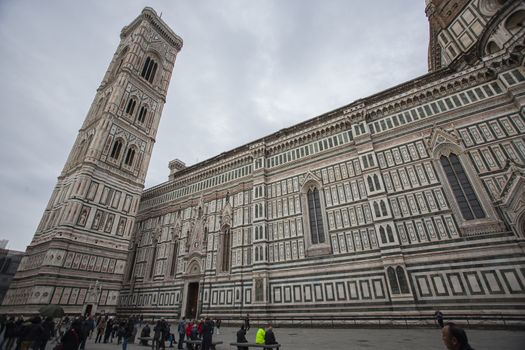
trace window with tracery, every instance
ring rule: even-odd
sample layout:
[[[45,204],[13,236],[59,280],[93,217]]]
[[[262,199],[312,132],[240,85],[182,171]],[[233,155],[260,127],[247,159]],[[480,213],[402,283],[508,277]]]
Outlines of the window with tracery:
[[[110,155],[110,157],[114,159],[118,159],[119,158],[122,147],[122,141],[119,139],[114,142]]]
[[[133,113],[135,109],[136,104],[136,100],[132,98],[128,101],[128,103],[125,112],[129,115],[133,115]]]
[[[147,113],[147,107],[143,106],[140,109],[137,120],[141,124],[145,122],[146,117]]]
[[[224,272],[228,272],[230,269],[231,251],[230,253],[231,247],[231,238],[230,227],[226,227],[223,232],[222,249],[222,254],[221,271]]]
[[[409,288],[408,283],[404,269],[400,266],[398,266],[394,269],[391,265],[387,270],[387,275],[389,282],[391,288],[392,294],[407,294],[411,292]]]
[[[135,154],[135,149],[133,148],[129,148],[128,150],[124,161],[125,165],[130,166],[132,166]]]
[[[177,242],[173,242],[173,248],[170,270],[170,276],[173,277],[175,276],[177,267],[178,249],[178,244]]]
[[[449,156],[441,155],[440,161],[450,186],[462,215],[465,220],[471,220],[485,218],[486,216],[479,200],[471,184],[458,156],[452,152]]]
[[[312,244],[317,244],[325,242],[325,236],[322,218],[321,208],[319,196],[319,192],[317,188],[312,189],[308,190],[307,195],[310,230]]]
[[[157,70],[157,64],[152,58],[148,56],[145,61],[141,75],[144,79],[151,83],[153,83],[154,78]]]

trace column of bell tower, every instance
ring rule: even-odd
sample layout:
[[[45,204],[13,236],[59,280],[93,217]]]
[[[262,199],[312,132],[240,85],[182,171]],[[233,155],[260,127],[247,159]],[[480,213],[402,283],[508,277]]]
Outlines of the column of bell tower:
[[[128,247],[160,119],[176,57],[182,46],[182,39],[173,32],[151,8],[145,8],[137,18],[121,31],[121,40],[84,121],[30,245],[0,309],[1,313],[34,313],[44,304],[60,304],[67,313],[115,312],[127,257]]]

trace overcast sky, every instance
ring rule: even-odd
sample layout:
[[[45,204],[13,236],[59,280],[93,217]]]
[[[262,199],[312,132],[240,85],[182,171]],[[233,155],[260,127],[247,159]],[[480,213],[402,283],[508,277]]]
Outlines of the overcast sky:
[[[252,1],[204,0],[143,1],[135,0],[108,1],[0,0],[0,119],[0,237],[10,241],[8,248],[22,251],[29,244],[74,141],[119,41],[120,30],[137,16],[145,6],[152,6],[184,41],[184,46],[177,59],[146,182],[146,188],[167,181],[169,160],[178,158],[190,165],[277,131],[426,73],[428,32],[423,0],[256,0]]]

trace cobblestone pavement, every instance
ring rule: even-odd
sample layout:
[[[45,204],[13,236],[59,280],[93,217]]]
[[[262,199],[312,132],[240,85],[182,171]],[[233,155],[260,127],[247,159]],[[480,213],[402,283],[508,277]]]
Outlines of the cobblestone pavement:
[[[440,329],[329,329],[275,328],[274,331],[278,342],[282,344],[281,349],[290,350],[309,349],[339,349],[344,350],[365,349],[369,350],[376,349],[390,350],[411,349],[441,350],[445,349],[441,339]],[[487,330],[466,330],[470,343],[475,350],[492,349],[521,350],[525,348],[525,332],[521,331]],[[237,329],[231,328],[221,328],[219,335],[214,335],[214,340],[220,340],[225,343],[218,346],[217,350],[237,349],[228,345],[234,341]],[[93,344],[94,338],[86,344],[86,350],[120,350],[121,346],[115,343],[109,344]],[[152,348],[129,343],[128,350],[144,350]],[[251,327],[247,335],[247,340],[254,343],[256,329]],[[46,350],[52,350],[54,344],[49,344]],[[165,350],[169,350],[168,341]],[[175,343],[174,348],[178,348]]]

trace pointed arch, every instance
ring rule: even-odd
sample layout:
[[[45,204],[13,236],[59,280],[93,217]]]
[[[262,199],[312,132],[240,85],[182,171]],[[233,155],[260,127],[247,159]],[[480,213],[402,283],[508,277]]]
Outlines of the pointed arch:
[[[388,242],[387,239],[384,227],[382,226],[380,226],[379,230],[382,243],[385,244]]]
[[[367,180],[370,193],[371,192],[375,191],[374,190],[374,186],[373,181],[370,175],[369,177],[368,175]]]
[[[221,233],[222,238],[221,239],[221,258],[220,271],[225,273],[230,271],[231,259],[231,231],[230,226],[227,225],[222,228]]]
[[[380,217],[381,215],[379,208],[379,206],[377,202],[375,202],[373,203],[374,213],[376,217]]]
[[[486,217],[485,213],[479,200],[457,155],[451,152],[448,156],[441,155],[440,162],[442,166],[461,213],[465,220],[470,220],[484,218]]]
[[[388,214],[385,202],[386,201],[382,200],[380,202],[381,212],[382,216],[384,216],[388,215]]]
[[[124,164],[132,168],[134,160],[136,152],[136,147],[134,146],[130,146],[127,151],[126,154],[124,161]]]
[[[396,273],[399,284],[400,289],[401,293],[405,294],[410,293],[406,276],[404,269],[400,266],[397,266],[396,269]]]
[[[122,139],[119,138],[114,141],[112,149],[110,155],[110,157],[116,160],[118,160],[120,156],[121,151],[123,144],[123,143]]]
[[[400,290],[396,275],[396,273],[393,267],[389,266],[387,270],[388,279],[392,293],[393,294],[399,294],[400,292]]]

